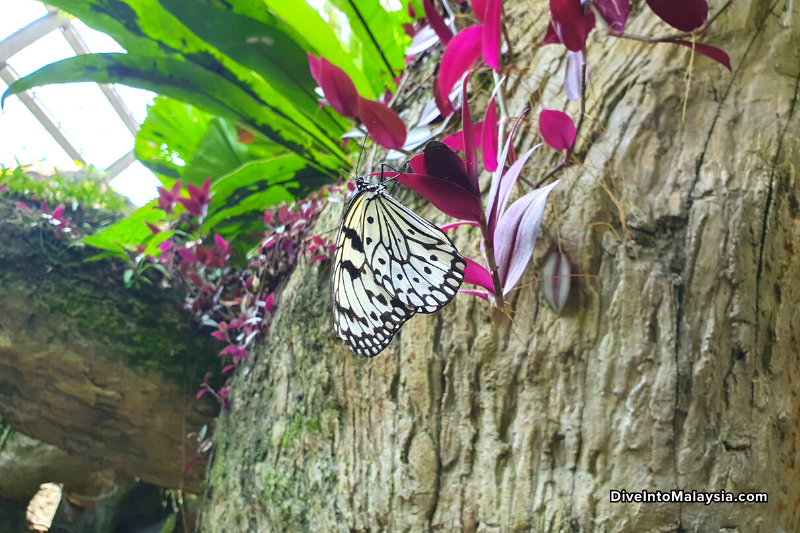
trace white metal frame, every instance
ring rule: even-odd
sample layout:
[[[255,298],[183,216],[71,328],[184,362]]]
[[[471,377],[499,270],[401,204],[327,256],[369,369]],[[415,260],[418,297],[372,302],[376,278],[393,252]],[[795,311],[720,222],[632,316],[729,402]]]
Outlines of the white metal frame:
[[[51,6],[46,6],[49,14],[24,27],[0,42],[0,78],[9,86],[20,78],[7,61],[21,50],[54,31],[59,29],[77,55],[91,53],[85,42],[71,22],[71,16]],[[88,160],[81,150],[32,91],[28,90],[17,95],[22,102],[72,159],[83,165],[88,164]],[[139,129],[139,125],[113,85],[105,84],[97,84],[134,138]],[[105,183],[110,181],[136,160],[132,150],[123,156],[105,170]]]

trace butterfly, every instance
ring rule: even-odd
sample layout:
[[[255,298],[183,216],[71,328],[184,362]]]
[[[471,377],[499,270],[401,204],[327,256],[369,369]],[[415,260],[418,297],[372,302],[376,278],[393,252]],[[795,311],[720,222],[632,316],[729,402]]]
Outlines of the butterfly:
[[[387,193],[385,181],[374,185],[360,176],[356,181],[358,190],[345,211],[336,244],[331,277],[331,308],[333,329],[359,356],[374,357],[385,349],[401,326],[417,313],[433,313],[448,304],[457,293],[463,281],[466,262],[451,241],[442,231],[395,200]]]

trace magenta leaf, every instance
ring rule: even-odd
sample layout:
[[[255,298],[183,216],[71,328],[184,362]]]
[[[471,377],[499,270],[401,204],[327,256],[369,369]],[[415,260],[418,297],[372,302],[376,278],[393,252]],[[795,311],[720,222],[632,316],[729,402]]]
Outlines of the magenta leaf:
[[[422,0],[425,13],[431,27],[435,32],[439,39],[446,47],[453,37],[452,32],[442,16],[434,7],[431,0]]]
[[[454,150],[460,151],[464,151],[464,140],[463,131],[459,131],[452,134],[443,139],[442,142]],[[475,136],[476,148],[481,148],[483,133],[483,122],[479,122],[472,125]]]
[[[272,294],[269,294],[265,301],[265,309],[266,311],[271,313],[274,309],[274,300],[275,296],[274,293],[270,293]]]
[[[550,10],[556,32],[561,42],[572,52],[583,51],[588,36],[595,24],[594,13],[589,9],[585,10],[580,0],[550,0]]]
[[[399,175],[393,172],[384,174],[388,178],[396,177],[397,181],[419,193],[428,200],[438,209],[449,216],[458,219],[473,221],[480,221],[481,215],[481,208],[479,199],[463,188],[450,181],[432,176],[404,173]]]
[[[173,244],[174,243],[170,240],[165,240],[157,246],[158,250],[163,253],[167,252],[168,251],[172,248]]]
[[[469,72],[464,79],[462,87],[462,129],[464,136],[466,167],[468,181],[471,186],[467,189],[473,192],[476,196],[480,196],[480,189],[478,179],[478,168],[475,135],[470,114],[468,102],[467,88],[472,72]]]
[[[554,149],[561,151],[569,149],[574,143],[576,136],[576,128],[574,123],[568,115],[560,111],[548,110],[544,110],[540,113],[539,124],[539,128],[545,142]]]
[[[708,5],[706,0],[645,0],[652,11],[668,24],[681,31],[690,32],[706,25],[708,14]]]
[[[468,191],[475,197],[480,197],[480,190],[473,187],[467,176],[467,169],[465,161],[450,148],[440,141],[428,141],[422,153],[415,156],[410,160],[410,165],[414,173],[444,179]]]
[[[455,84],[478,60],[481,56],[482,46],[482,25],[473,25],[459,32],[451,41],[444,53],[441,61],[438,81],[441,95],[449,94]]]
[[[462,293],[467,294],[481,298],[488,302],[489,298],[489,297],[488,293],[484,291],[465,289],[459,289],[458,293]]]
[[[610,30],[614,33],[620,34],[624,33],[630,10],[630,5],[629,0],[593,0],[594,4],[597,8],[602,17],[608,25]]]
[[[572,269],[569,257],[566,253],[559,251],[558,247],[553,247],[546,254],[542,260],[541,281],[545,300],[555,313],[560,315],[567,302],[570,290]]]
[[[439,84],[438,79],[434,81],[433,88],[433,94],[435,103],[442,117],[445,118],[453,114],[455,111],[449,98],[449,95],[442,95]]]
[[[194,465],[199,459],[199,456],[196,456],[189,460],[189,461],[184,469],[182,474],[182,478],[185,478],[188,474],[191,469]]]
[[[208,392],[208,391],[209,390],[204,388],[197,392],[196,399],[198,399],[198,400]]]
[[[567,63],[565,71],[565,76],[564,87],[567,98],[571,101],[580,101],[583,88],[581,81],[583,66],[583,52],[577,52],[567,51]]]
[[[62,219],[65,209],[65,205],[60,205],[53,211],[52,216],[52,218],[58,221]]]
[[[556,181],[548,186],[532,191],[515,202],[499,221],[495,235],[495,255],[499,269],[500,280],[504,294],[510,292],[521,278],[532,255],[545,211],[546,201],[550,191],[560,182]]]
[[[221,372],[223,374],[224,374],[234,369],[235,367],[235,365],[228,365],[224,367],[223,368]]]
[[[359,114],[362,122],[375,142],[386,148],[395,149],[401,149],[405,143],[407,133],[406,128],[402,120],[397,113],[381,102],[373,101],[358,97],[359,109]]]
[[[464,282],[482,287],[488,290],[492,294],[494,295],[494,287],[492,275],[486,268],[474,261],[468,258],[465,258],[467,264],[464,271]]]
[[[501,41],[501,30],[502,0],[487,0],[485,11],[485,15],[482,26],[482,50],[484,59],[488,65],[498,73],[501,69],[500,61]]]
[[[29,206],[22,202],[17,201],[15,204],[17,207],[23,210],[28,210],[30,209]]]
[[[484,21],[486,9],[489,0],[471,0],[471,5],[474,13],[479,22],[483,23]]]
[[[358,93],[350,77],[340,68],[332,64],[324,57],[317,58],[308,52],[308,57],[312,76],[320,86],[328,103],[341,115],[350,118],[357,117],[359,110]]]
[[[727,53],[720,49],[706,44],[694,43],[695,52],[706,56],[716,61],[721,64],[730,71],[732,70],[730,59]],[[690,42],[686,41],[668,41],[674,44],[684,46],[691,49],[694,45]]]
[[[444,232],[448,231],[457,227],[466,225],[474,227],[478,227],[481,225],[475,221],[459,221],[452,223],[439,227]]]
[[[483,148],[482,156],[484,169],[488,172],[495,172],[498,167],[498,161],[499,129],[495,98],[492,98],[487,109],[484,122],[484,126],[480,132],[476,134],[476,141],[479,136],[482,139],[480,143],[476,142],[476,148],[479,143]]]

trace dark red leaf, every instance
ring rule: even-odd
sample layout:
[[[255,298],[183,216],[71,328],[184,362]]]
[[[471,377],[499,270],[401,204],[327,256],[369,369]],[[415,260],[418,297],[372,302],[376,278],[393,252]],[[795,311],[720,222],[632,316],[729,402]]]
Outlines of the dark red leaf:
[[[629,0],[593,0],[595,5],[612,32],[620,34],[624,32],[630,11],[630,7]]]
[[[385,174],[387,178],[397,177],[397,181],[419,193],[433,204],[438,209],[449,216],[462,220],[479,221],[481,217],[481,209],[480,200],[461,187],[445,179],[422,175],[405,173],[401,175],[393,172]]]
[[[706,0],[646,0],[652,11],[668,24],[679,30],[686,32],[690,32],[706,25],[708,14],[708,5]]]
[[[466,162],[450,148],[438,141],[431,141],[426,144],[422,154],[413,157],[410,162],[411,169],[417,174],[425,175],[446,180],[468,191],[474,196],[479,197],[480,193],[479,189],[473,189],[471,183],[467,177]]]
[[[316,80],[323,92],[328,103],[340,114],[349,118],[357,117],[359,109],[358,94],[352,81],[344,71],[331,63],[325,57],[317,58],[308,52],[308,57],[312,76]]]
[[[538,46],[540,47],[548,45],[557,44],[561,44],[561,42],[555,27],[555,23],[551,20],[547,27],[546,33],[543,39]]]
[[[464,134],[464,140],[466,167],[467,176],[469,185],[468,189],[477,196],[480,196],[480,190],[478,180],[478,168],[476,142],[469,109],[468,100],[467,88],[472,72],[469,72],[464,79],[462,86],[462,130]]]
[[[727,53],[720,49],[706,44],[694,43],[695,52],[708,57],[716,61],[721,64],[730,71],[732,70],[730,59]],[[683,46],[691,49],[693,45],[691,42],[685,41],[669,41],[675,44]]]
[[[358,97],[358,102],[359,114],[362,122],[375,142],[386,148],[395,149],[401,149],[405,143],[407,133],[406,128],[402,120],[397,113],[381,102],[373,101]]]
[[[455,84],[481,57],[482,49],[482,25],[473,25],[459,32],[451,41],[444,53],[441,61],[438,81],[441,95],[448,95]]]
[[[557,150],[568,150],[573,144],[576,137],[576,128],[574,123],[570,117],[563,112],[551,110],[544,110],[540,113],[539,124],[539,128],[545,142],[550,146]]]
[[[433,7],[431,0],[422,0],[425,13],[430,25],[433,29],[439,38],[439,39],[445,46],[449,44],[453,37],[452,31],[450,30],[441,14]]]
[[[581,4],[581,0],[550,0],[550,10],[556,32],[561,42],[570,50],[574,52],[583,50],[588,36],[595,24],[595,18],[593,12],[589,9],[584,12],[584,8]]]

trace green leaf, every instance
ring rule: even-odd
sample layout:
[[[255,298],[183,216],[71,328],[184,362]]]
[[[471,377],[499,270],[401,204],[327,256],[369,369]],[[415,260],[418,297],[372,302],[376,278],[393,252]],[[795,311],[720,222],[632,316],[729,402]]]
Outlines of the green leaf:
[[[91,236],[83,237],[82,242],[105,250],[125,250],[123,245],[138,244],[153,233],[144,222],[155,223],[164,218],[164,212],[157,207],[157,202],[153,201],[140,208],[127,218],[122,219]]]
[[[145,256],[150,255],[155,257],[159,257],[161,253],[158,249],[158,246],[165,241],[169,240],[174,234],[174,231],[163,231],[151,236],[148,241],[144,252]]]
[[[317,85],[311,75],[306,51],[282,31],[251,18],[200,3],[195,0],[160,0],[161,4],[198,36],[238,63],[258,73],[270,86],[289,99],[292,104],[331,135],[338,137],[345,133],[349,124],[328,108],[320,109],[315,89]]]
[[[391,86],[393,78],[405,69],[404,58],[404,52],[410,41],[395,18],[390,16],[382,6],[379,0],[331,0],[332,4],[347,17],[351,31],[357,36],[361,44],[365,58],[377,71],[381,72],[385,86]]]
[[[372,79],[356,66],[354,59],[360,56],[357,52],[352,54],[345,49],[331,27],[314,8],[304,1],[268,0],[263,0],[272,11],[278,15],[332,63],[343,69],[353,80],[361,96],[371,99],[375,99],[384,92],[385,85],[378,79]]]
[[[201,184],[208,176],[215,180],[250,161],[274,157],[284,149],[279,145],[259,139],[250,144],[243,144],[238,141],[235,127],[226,120],[212,116],[187,104],[165,97],[158,97],[148,109],[148,115],[136,137],[135,152],[137,159],[160,176],[174,180],[180,178],[186,183]]]
[[[124,272],[123,277],[124,283],[126,288],[130,288],[132,284],[132,280],[134,273],[133,269],[126,269]]]
[[[41,85],[89,81],[100,83],[118,83],[154,91],[192,104],[202,109],[233,121],[247,125],[257,132],[327,170],[328,174],[333,177],[337,168],[348,163],[345,155],[332,141],[313,135],[286,118],[282,112],[261,104],[248,93],[221,77],[196,65],[173,59],[127,54],[88,54],[66,59],[46,66],[12,84],[0,100],[0,106],[7,97]]]

